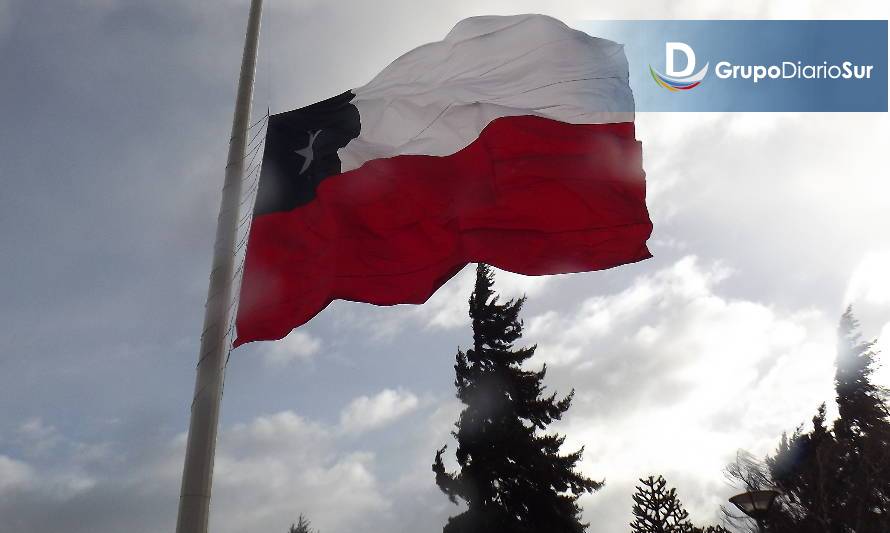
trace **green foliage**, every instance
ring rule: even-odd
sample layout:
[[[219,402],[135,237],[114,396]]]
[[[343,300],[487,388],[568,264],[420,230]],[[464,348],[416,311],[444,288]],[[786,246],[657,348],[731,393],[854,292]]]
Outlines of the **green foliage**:
[[[538,371],[526,371],[520,365],[534,355],[536,347],[514,348],[513,344],[522,337],[522,323],[519,316],[525,298],[501,303],[493,290],[493,273],[488,265],[478,264],[474,291],[469,300],[469,314],[472,320],[473,348],[458,351],[455,364],[457,396],[465,405],[453,433],[458,443],[456,458],[461,470],[456,473],[447,473],[442,458],[444,447],[437,452],[433,466],[438,486],[455,503],[460,499],[467,503],[467,511],[450,519],[444,529],[444,533],[582,533],[588,526],[580,522],[580,510],[576,500],[581,494],[599,489],[603,484],[583,476],[575,469],[584,449],[561,456],[562,435],[538,433],[569,410],[573,393],[558,400],[556,394],[545,395],[543,382],[547,366]]]

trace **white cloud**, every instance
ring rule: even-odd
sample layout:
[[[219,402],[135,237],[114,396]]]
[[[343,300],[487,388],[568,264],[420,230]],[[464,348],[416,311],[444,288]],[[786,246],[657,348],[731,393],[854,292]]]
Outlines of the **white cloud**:
[[[25,445],[26,451],[30,454],[41,454],[50,450],[60,443],[61,438],[58,432],[54,426],[45,424],[40,417],[34,417],[25,421],[19,426],[18,431],[19,436]]]
[[[432,296],[428,302],[416,309],[415,314],[429,329],[450,329],[464,327],[469,324],[469,318],[467,312],[467,300],[473,288],[475,281],[475,263],[466,267],[456,276]],[[542,292],[552,278],[547,276],[526,276],[496,269],[496,289],[503,300],[525,296],[533,296]]]
[[[570,312],[551,311],[531,319],[526,338],[540,346],[534,360],[551,364],[546,384],[564,393],[573,386],[577,391],[575,404],[559,429],[568,435],[568,449],[586,445],[584,470],[594,477],[610,480],[603,492],[585,499],[590,516],[610,515],[609,523],[626,523],[630,510],[630,494],[638,477],[661,472],[682,488],[689,506],[702,520],[711,520],[727,490],[721,472],[737,448],[746,448],[761,456],[775,446],[782,431],[790,431],[811,417],[819,404],[832,399],[835,318],[810,309],[787,311],[760,302],[723,295],[721,289],[734,273],[720,262],[704,265],[694,257],[686,257],[657,272],[640,277],[624,291],[588,299]]]
[[[375,454],[366,450],[344,447],[336,428],[306,418],[290,410],[261,415],[246,422],[220,428],[215,460],[210,530],[226,533],[237,533],[250,530],[265,531],[285,531],[301,512],[307,515],[318,530],[334,533],[363,529],[363,523],[388,518],[391,504],[375,472],[377,468]],[[136,495],[178,493],[186,436],[180,433],[156,459],[134,458],[133,471],[124,482],[127,492]],[[159,521],[156,530],[169,529],[164,521]]]
[[[282,531],[302,512],[322,531],[333,533],[360,530],[412,533],[438,530],[453,507],[436,490],[428,467],[435,449],[445,440],[453,413],[443,419],[441,407],[392,443],[400,466],[381,481],[378,455],[366,448],[368,442],[343,432],[341,426],[322,424],[290,411],[256,416],[247,422],[220,427],[215,461],[211,529],[225,533],[235,533],[247,530]],[[17,516],[28,526],[12,531],[51,530],[48,524],[79,514],[76,508],[103,509],[75,522],[71,531],[116,531],[136,513],[144,530],[169,530],[174,517],[186,437],[181,433],[163,445],[152,445],[149,449],[126,452],[123,468],[115,468],[99,473],[104,465],[89,463],[84,470],[69,463],[62,470],[52,465],[38,468],[1,454],[0,460],[0,515]],[[363,402],[352,402],[352,416],[369,415],[371,426],[378,427],[416,408],[419,399],[410,392],[385,390]]]
[[[408,304],[381,308],[347,302],[336,302],[324,313],[329,314],[337,313],[340,318],[338,322],[348,327],[364,330],[374,342],[391,342],[395,337],[409,331],[444,332],[469,327],[467,302],[475,280],[475,263],[468,265],[432,295],[428,301],[421,305]],[[544,293],[559,276],[526,276],[495,269],[496,282],[495,289],[503,300],[525,296],[533,297]]]
[[[755,294],[776,304],[790,307],[839,305],[848,275],[865,253],[890,247],[890,236],[868,229],[890,224],[883,200],[890,192],[887,180],[875,179],[875,170],[884,165],[881,147],[890,134],[890,119],[880,114],[740,114],[640,113],[636,122],[638,137],[643,141],[651,215],[655,225],[652,248],[657,260],[667,255],[692,251],[705,258],[719,258],[747,273],[737,281],[736,292]],[[857,132],[853,135],[837,135],[840,131]]]
[[[345,531],[359,526],[369,513],[386,512],[390,503],[383,497],[373,472],[374,456],[366,451],[337,452],[336,437],[329,428],[304,419],[290,410],[275,414],[261,416],[246,424],[235,425],[221,434],[215,469],[213,529],[226,532],[253,530],[282,530],[302,511],[323,531]]]
[[[340,429],[347,433],[357,433],[380,428],[417,409],[420,403],[418,397],[409,391],[386,389],[372,397],[362,396],[356,398],[340,412]]]
[[[78,466],[70,464],[64,465],[60,468],[45,467],[36,463],[27,463],[5,455],[0,454],[0,495],[24,490],[33,491],[40,494],[48,501],[65,501],[92,488],[96,485],[96,480],[91,476],[83,472]]]
[[[4,455],[0,454],[0,494],[9,491],[25,487],[31,484],[34,480],[34,473],[32,468],[27,464]]]
[[[637,324],[638,330],[628,333],[641,346],[648,348],[664,341],[665,333],[662,326],[645,322],[652,312],[668,312],[674,300],[697,302],[706,305],[712,286],[726,278],[731,272],[719,264],[706,271],[700,268],[695,257],[687,256],[668,268],[649,276],[638,278],[632,286],[614,295],[593,297],[584,301],[574,313],[567,315],[552,311],[533,317],[529,322],[526,335],[529,339],[541,339],[541,343],[547,343],[547,350],[539,350],[539,358],[551,365],[564,365],[576,362],[589,354],[583,350],[592,340],[613,335],[616,329],[627,330],[631,324]],[[582,365],[595,364],[589,360],[581,361]]]
[[[890,250],[879,250],[866,253],[855,269],[849,281],[845,298],[845,302],[854,304],[863,303],[875,306],[890,307],[890,278],[887,274],[890,270]]]
[[[263,353],[266,364],[273,367],[280,368],[295,362],[310,360],[315,354],[319,352],[322,346],[322,341],[306,332],[298,330],[294,330],[282,339],[274,342],[266,343]]]
[[[877,341],[875,348],[878,353],[876,369],[873,379],[876,383],[890,387],[890,334],[890,282],[887,275],[890,270],[890,249],[868,251],[854,268],[847,284],[844,300],[844,305],[852,305],[864,339]]]

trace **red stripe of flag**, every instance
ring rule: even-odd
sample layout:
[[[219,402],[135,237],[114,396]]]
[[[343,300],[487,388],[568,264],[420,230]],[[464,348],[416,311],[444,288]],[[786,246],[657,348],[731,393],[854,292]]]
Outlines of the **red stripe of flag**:
[[[533,116],[516,116],[494,119],[469,146],[448,157],[407,155],[369,161],[357,169],[327,178],[318,186],[316,199],[292,210],[256,216],[250,233],[238,314],[236,346],[256,340],[278,339],[313,317],[336,298],[382,305],[423,302],[468,262],[485,262],[516,273],[535,275],[598,270],[650,258],[646,243],[652,228],[646,207],[640,143],[634,139],[634,124],[570,124]]]

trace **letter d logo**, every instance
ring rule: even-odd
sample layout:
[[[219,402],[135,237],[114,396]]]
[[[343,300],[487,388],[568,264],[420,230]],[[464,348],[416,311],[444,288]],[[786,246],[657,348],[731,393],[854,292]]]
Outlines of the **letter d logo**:
[[[694,51],[688,44],[680,42],[668,42],[665,44],[666,56],[666,68],[665,72],[668,76],[681,78],[690,75],[694,70],[696,60]],[[674,65],[675,52],[682,52],[686,57],[686,67],[681,71],[675,70]]]
[[[694,51],[688,44],[681,42],[665,42],[665,74],[660,73],[649,64],[650,74],[658,85],[672,92],[686,91],[697,87],[707,74],[708,63],[698,72],[693,74],[696,64],[696,57]],[[677,51],[685,55],[686,64],[682,70],[676,70],[675,63]]]

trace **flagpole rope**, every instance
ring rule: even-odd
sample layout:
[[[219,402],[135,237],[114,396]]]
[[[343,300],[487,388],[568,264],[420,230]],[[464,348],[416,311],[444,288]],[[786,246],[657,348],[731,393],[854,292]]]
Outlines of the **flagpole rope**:
[[[239,210],[249,202],[255,201],[259,183],[262,159],[257,157],[262,152],[259,148],[265,144],[271,112],[272,90],[272,63],[270,53],[270,46],[265,46],[264,55],[266,71],[266,98],[267,108],[265,114],[247,128],[248,134],[256,129],[248,143],[248,149],[241,161],[251,158],[242,177],[242,185],[247,185],[246,192],[242,194]],[[232,300],[229,304],[228,311],[229,320],[224,335],[227,340],[228,345],[225,361],[223,365],[223,374],[227,368],[231,355],[237,319],[237,308],[240,301],[240,287],[246,261],[246,247],[249,237],[253,219],[253,204],[237,222],[236,232],[245,231],[232,252],[235,257],[242,253],[238,266],[232,276]],[[271,16],[267,16],[265,34],[271,40]],[[271,14],[272,0],[266,0],[267,15]],[[223,380],[221,394],[224,394],[225,380]]]
[[[258,154],[262,153],[258,148],[262,147],[262,142],[255,147],[251,149],[254,153],[251,159],[248,163],[242,178],[241,185],[253,180],[260,169],[261,169],[262,163],[261,159],[256,161]]]
[[[257,163],[253,168],[248,167],[248,170],[246,171],[245,178],[244,182],[247,182],[247,178],[251,177],[256,170],[261,167],[261,163]]]
[[[244,161],[253,156],[258,148],[259,148],[260,144],[259,144],[254,147],[243,157],[234,160],[230,163],[226,165],[226,168],[239,164]]]
[[[248,146],[252,145],[256,139],[258,135],[264,131],[262,127],[258,128],[248,143]],[[265,117],[260,119],[260,123],[262,123],[264,127],[265,125],[265,121],[266,121],[268,117]],[[251,129],[246,130],[249,132],[250,130]]]
[[[242,184],[247,184],[249,183],[252,187],[256,182],[258,177],[257,175],[261,167],[258,166],[252,170],[249,174],[246,174],[247,177]],[[241,199],[249,197],[250,193],[248,188],[248,193],[242,193]]]
[[[261,169],[261,163],[257,163],[255,167],[250,170],[245,174],[245,178],[243,182],[242,183],[252,182],[256,177],[255,174],[257,171]]]
[[[261,169],[261,161],[249,171],[245,173],[241,183],[247,182],[251,183],[250,190],[242,196],[242,200],[238,206],[242,206],[249,200],[253,192],[257,190],[259,169]],[[238,222],[236,231],[240,232],[243,228],[247,227],[248,229],[245,233],[238,241],[233,251],[233,255],[237,257],[238,253],[245,247],[249,232],[250,224],[247,223],[252,221],[252,209],[247,211],[243,217]],[[231,313],[237,304],[239,291],[232,291],[232,299],[228,305],[229,316],[231,317],[225,335],[229,335],[234,327],[235,315]],[[234,288],[237,283],[238,278],[243,271],[246,255],[241,260],[239,265],[231,279]],[[256,145],[251,148],[254,154],[254,159],[259,152],[257,149],[266,140],[264,135]],[[202,332],[202,337],[209,331],[217,325],[213,324]],[[219,294],[219,292],[215,292],[207,299],[216,298]],[[204,360],[204,356],[199,359],[198,366]],[[264,121],[263,117],[255,125]],[[215,268],[211,270],[211,277],[213,274]],[[257,133],[264,131],[262,127]],[[227,350],[231,353],[231,345]],[[259,135],[254,135],[255,141]],[[268,110],[266,116],[268,116]]]
[[[268,108],[266,114],[259,118],[258,120],[248,127],[247,131],[254,129],[254,128],[265,120],[269,118],[269,115]]]
[[[244,222],[245,223],[252,218],[253,213],[252,212],[248,212],[243,216],[242,216],[238,223],[239,229],[243,226]]]
[[[226,370],[231,356],[232,348],[235,338],[234,334],[237,321],[237,309],[240,302],[240,287],[246,261],[246,247],[253,219],[253,207],[252,203],[238,222],[236,232],[245,232],[234,248],[233,254],[237,257],[240,252],[242,255],[238,265],[232,276],[233,297],[229,307],[229,320],[224,334],[228,344],[226,356],[223,366],[223,373]],[[249,169],[243,176],[242,183],[248,185],[247,190],[239,204],[239,209],[250,201],[255,201],[262,165],[262,158],[257,159],[260,152],[259,147],[264,145],[268,128],[268,118],[270,114],[270,106],[267,106],[266,116],[257,122],[262,124],[253,137],[250,144],[257,143],[250,149],[253,154],[247,168]],[[225,384],[223,379],[221,394],[224,394]]]
[[[251,195],[256,192],[259,180],[259,177],[257,171],[261,169],[261,162],[256,166],[254,167],[250,174],[245,174],[246,178],[250,180],[250,185],[246,192],[241,192],[239,196],[240,200],[238,207],[238,212],[251,199]],[[229,207],[222,209],[218,218],[222,218],[229,215],[227,214],[234,209]],[[252,149],[254,159],[260,151],[258,149],[266,139],[263,137],[262,141]],[[224,192],[228,188],[235,185],[228,184],[223,187]],[[246,182],[245,177],[242,177],[240,184],[242,185]],[[252,212],[252,208],[249,212],[248,213]]]
[[[239,232],[246,227],[245,234],[241,236],[233,250],[233,255],[237,257],[238,253],[245,247],[249,236],[249,230],[253,217],[252,209],[250,209],[239,219],[236,231]],[[245,178],[242,182],[248,182],[251,184],[248,191],[243,194],[239,207],[244,206],[258,189],[259,171],[262,167],[260,162],[249,174],[245,174]],[[246,256],[241,259],[241,263],[232,278],[234,288],[238,276],[243,270]],[[231,312],[233,304],[238,300],[239,291],[232,291],[232,300],[228,308]],[[265,136],[260,141],[260,145],[265,140]],[[216,297],[219,293],[215,293],[210,297]]]

